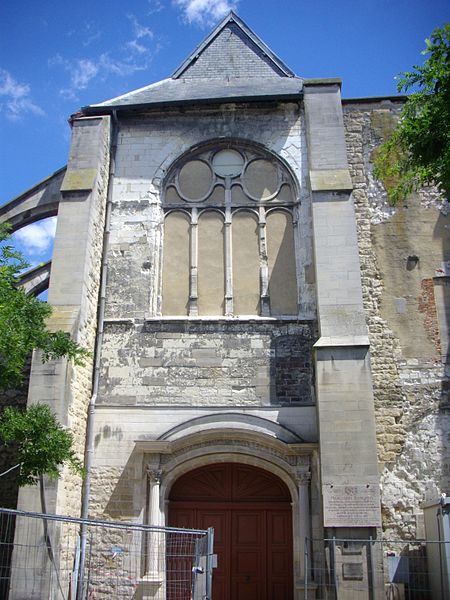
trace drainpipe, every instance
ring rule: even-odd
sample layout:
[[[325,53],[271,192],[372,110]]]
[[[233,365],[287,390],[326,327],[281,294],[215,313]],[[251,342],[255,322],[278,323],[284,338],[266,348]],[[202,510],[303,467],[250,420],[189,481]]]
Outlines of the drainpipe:
[[[107,252],[109,244],[112,188],[112,184],[115,172],[115,157],[117,148],[118,124],[116,110],[112,111],[112,126],[110,148],[110,159],[109,174],[102,253],[99,298],[97,313],[97,329],[94,353],[94,366],[92,380],[92,393],[88,408],[86,429],[85,476],[83,484],[81,514],[82,519],[88,519],[91,487],[91,472],[94,449],[94,425],[95,409],[99,385],[101,354],[103,339],[107,273]],[[80,558],[78,582],[74,597],[79,600],[83,599],[84,574],[86,559],[87,531],[87,523],[82,523],[80,530]]]

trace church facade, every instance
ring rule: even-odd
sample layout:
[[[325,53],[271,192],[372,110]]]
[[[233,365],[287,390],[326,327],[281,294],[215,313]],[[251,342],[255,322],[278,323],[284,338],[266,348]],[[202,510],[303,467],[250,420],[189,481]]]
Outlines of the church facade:
[[[48,402],[74,433],[77,452],[86,459],[86,481],[68,472],[52,488],[50,512],[181,527],[215,527],[218,564],[214,577],[216,598],[303,599],[305,576],[314,579],[314,565],[320,565],[321,541],[326,537],[368,539],[384,535],[405,539],[423,536],[420,503],[448,490],[450,457],[448,399],[450,253],[448,205],[432,190],[416,194],[395,210],[387,202],[384,186],[372,176],[373,153],[395,124],[403,98],[341,99],[339,79],[300,79],[232,12],[168,79],[100,104],[87,106],[71,117],[72,139],[68,167],[3,208],[2,218],[19,227],[31,220],[58,213],[48,298],[54,309],[50,325],[68,331],[92,352],[92,360],[80,368],[62,360],[44,364],[35,356],[31,370],[29,402]],[[39,510],[34,489],[21,489],[18,507]],[[305,574],[305,551],[313,561]]]

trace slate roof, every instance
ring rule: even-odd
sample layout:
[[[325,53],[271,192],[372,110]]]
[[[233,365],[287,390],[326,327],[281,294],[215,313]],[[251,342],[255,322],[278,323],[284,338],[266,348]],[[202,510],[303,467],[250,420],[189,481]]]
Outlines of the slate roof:
[[[188,78],[203,77],[222,78],[226,77],[283,76],[291,77],[295,75],[248,26],[231,10],[228,15],[187,58],[173,74],[173,78],[183,77]]]
[[[138,109],[169,105],[187,105],[191,104],[232,101],[281,100],[297,99],[302,90],[303,79],[296,77],[293,73],[235,13],[231,13],[214,29],[169,78],[104,102],[82,108],[83,114],[96,114],[115,109]]]

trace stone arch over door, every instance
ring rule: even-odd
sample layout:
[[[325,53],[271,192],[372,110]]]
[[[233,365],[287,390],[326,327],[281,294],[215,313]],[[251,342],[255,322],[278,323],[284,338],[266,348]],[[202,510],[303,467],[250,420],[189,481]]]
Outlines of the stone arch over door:
[[[218,556],[218,566],[214,573],[213,581],[214,597],[221,600],[293,600],[293,554],[291,494],[286,484],[276,475],[259,467],[238,462],[219,462],[195,468],[179,476],[172,485],[169,494],[168,525],[173,526],[202,528],[215,527],[215,551]]]

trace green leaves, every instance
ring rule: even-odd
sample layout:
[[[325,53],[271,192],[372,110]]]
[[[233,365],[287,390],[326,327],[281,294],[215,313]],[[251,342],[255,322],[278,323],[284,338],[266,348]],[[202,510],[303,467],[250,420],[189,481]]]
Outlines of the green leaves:
[[[41,349],[44,362],[64,355],[79,363],[90,354],[73,341],[67,333],[61,331],[51,332],[47,330],[45,320],[51,315],[52,309],[48,304],[26,294],[18,285],[20,271],[28,266],[22,255],[9,244],[9,226],[0,223],[0,390],[16,385],[21,381],[25,363],[31,351],[35,348]],[[21,464],[18,474],[18,485],[35,484],[41,475],[47,475],[52,478],[58,478],[60,467],[66,464],[73,470],[81,474],[83,470],[72,449],[73,439],[72,434],[61,426],[47,405],[35,404],[25,410],[9,407],[5,409],[0,419],[0,441],[15,448],[17,463]]]
[[[44,361],[66,356],[79,364],[89,355],[87,351],[76,344],[67,333],[61,331],[51,332],[47,330],[45,320],[50,316],[52,311],[50,306],[36,298],[29,296],[18,286],[20,271],[28,266],[22,255],[18,252],[8,243],[9,235],[9,226],[0,223],[0,390],[20,384],[22,377],[23,368],[31,351],[36,348],[42,350]]]
[[[66,463],[74,472],[82,474],[83,470],[72,449],[73,439],[72,434],[58,423],[55,416],[47,405],[35,404],[24,410],[9,407],[5,409],[0,420],[0,440],[7,445],[13,445],[16,451],[17,461],[20,465],[18,476],[18,482],[20,486],[38,483],[39,476],[44,475],[57,479],[60,475],[59,469]]]
[[[426,43],[426,48],[422,53],[429,56],[422,66],[414,66],[413,71],[403,73],[398,85],[398,92],[417,89],[407,100],[397,126],[392,135],[378,150],[375,160],[374,175],[385,183],[389,198],[393,205],[411,192],[421,187],[435,185],[446,198],[450,200],[450,24],[445,24],[443,28],[436,28]]]

